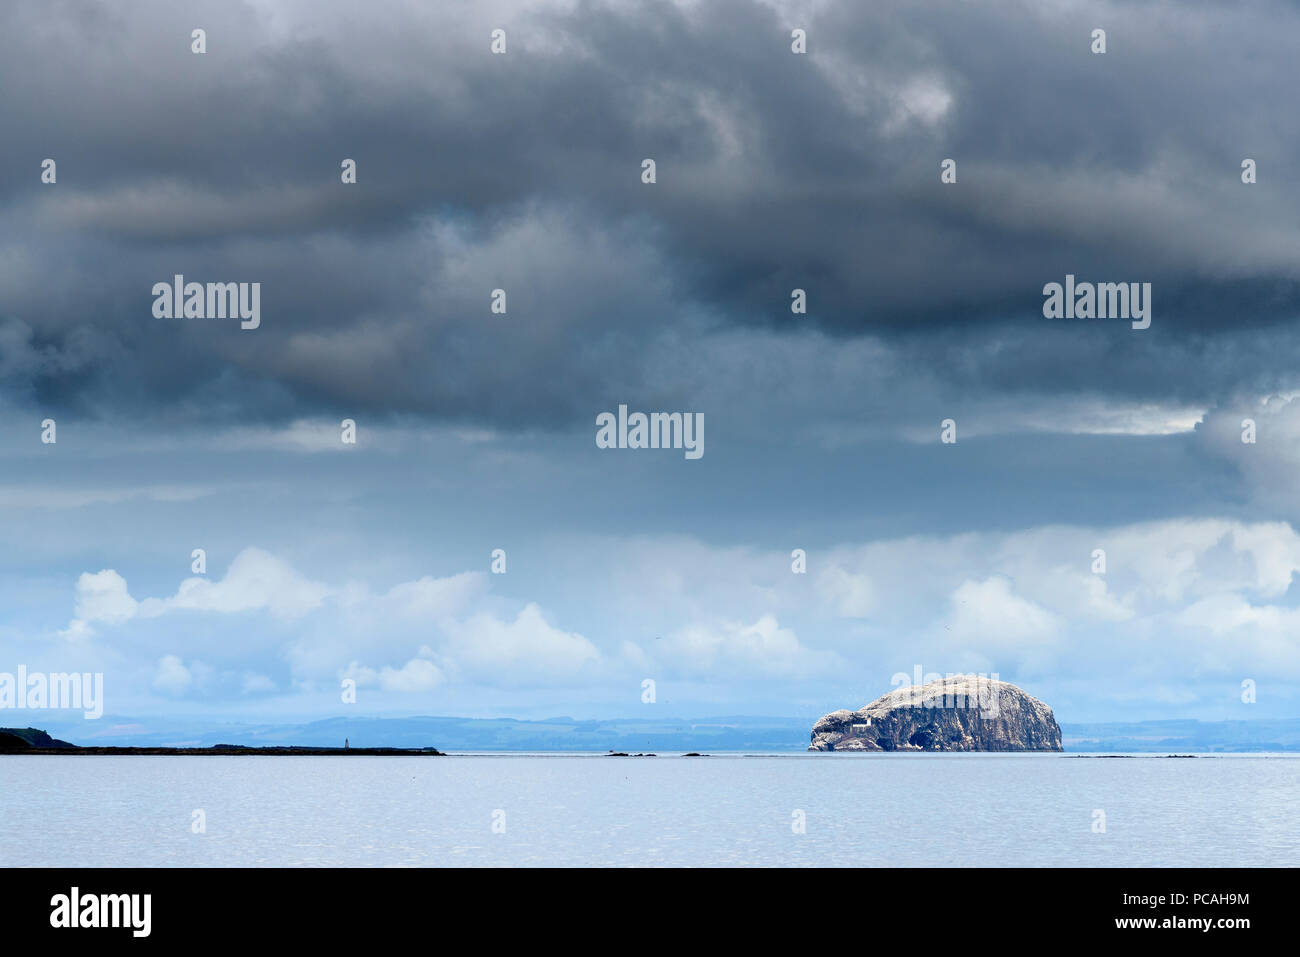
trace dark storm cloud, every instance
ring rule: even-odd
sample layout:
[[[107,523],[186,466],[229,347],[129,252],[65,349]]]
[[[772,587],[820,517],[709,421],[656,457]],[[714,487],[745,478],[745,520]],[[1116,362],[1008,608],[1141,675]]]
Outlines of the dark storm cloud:
[[[879,338],[878,362],[861,375],[896,384],[888,396],[901,408],[938,389],[948,398],[1085,394],[1203,403],[1241,390],[1285,388],[1298,353],[1294,332],[1300,212],[1294,190],[1300,146],[1290,98],[1297,11],[1283,6],[1124,4],[1090,9],[924,4],[896,8],[830,5],[807,20],[739,0],[695,5],[590,3],[500,13],[472,4],[415,4],[357,13],[351,5],[12,4],[0,16],[0,126],[0,382],[11,397],[103,415],[126,409],[185,419],[388,411],[514,427],[581,422],[622,400],[687,404],[705,394],[734,405],[756,387],[749,370],[769,363],[773,339],[807,326],[828,332],[825,349],[789,360],[787,377],[821,380],[840,340]],[[1082,279],[1153,282],[1155,321],[1145,333],[1115,323],[1067,327],[1041,319],[1041,286],[1072,272]],[[262,329],[152,319],[149,287],[179,272],[191,279],[263,282]],[[869,390],[825,392],[826,410],[890,417]],[[508,290],[509,318],[488,315],[488,292]],[[1246,155],[1260,162],[1260,183],[1242,186],[1238,166]],[[809,56],[789,53],[790,27],[809,29]],[[808,318],[789,315],[791,288],[809,290]],[[342,157],[359,161],[358,186],[337,182]],[[487,33],[506,27],[510,52],[492,57]],[[39,161],[58,159],[58,185],[39,184]],[[958,160],[958,185],[939,184],[939,161]],[[207,29],[209,54],[189,53],[189,31]],[[656,158],[659,183],[640,184],[641,158]],[[1107,29],[1109,53],[1089,53],[1089,32]],[[708,363],[722,335],[737,359]]]

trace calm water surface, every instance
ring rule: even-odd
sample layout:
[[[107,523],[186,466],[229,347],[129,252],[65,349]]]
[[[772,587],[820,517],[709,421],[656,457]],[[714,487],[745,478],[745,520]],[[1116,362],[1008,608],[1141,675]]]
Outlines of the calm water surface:
[[[1190,760],[1147,757],[1103,759],[1058,755],[793,755],[615,758],[593,755],[463,755],[440,758],[376,757],[0,757],[0,864],[68,866],[308,866],[753,865],[778,866],[1188,866],[1295,865],[1300,862],[1300,756],[1213,756]],[[190,830],[195,809],[206,814],[206,834]],[[1092,830],[1096,809],[1105,812],[1105,834]],[[494,811],[504,811],[505,833],[493,833]],[[807,831],[794,833],[795,811],[803,811]]]

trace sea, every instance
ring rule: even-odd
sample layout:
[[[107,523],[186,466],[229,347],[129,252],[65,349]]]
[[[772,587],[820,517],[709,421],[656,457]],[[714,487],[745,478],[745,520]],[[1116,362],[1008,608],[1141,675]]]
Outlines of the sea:
[[[371,867],[688,866],[839,867],[1088,866],[1293,866],[1300,862],[1300,754],[1092,757],[1078,754],[713,754],[708,756],[499,753],[437,757],[103,756],[0,756],[0,866],[326,866]]]

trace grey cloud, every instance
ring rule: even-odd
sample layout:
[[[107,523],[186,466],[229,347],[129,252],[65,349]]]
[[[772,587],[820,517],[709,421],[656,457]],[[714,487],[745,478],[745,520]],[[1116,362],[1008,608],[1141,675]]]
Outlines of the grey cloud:
[[[788,53],[790,17],[754,2],[692,5],[583,3],[518,9],[408,5],[402,18],[351,19],[347,5],[19,6],[0,13],[0,80],[9,91],[0,118],[19,148],[0,158],[0,316],[9,320],[0,370],[10,394],[86,413],[283,419],[352,409],[521,428],[571,426],[621,398],[742,403],[755,365],[768,365],[769,334],[796,336],[795,323],[827,332],[826,350],[788,373],[823,378],[835,367],[835,340],[881,342],[880,362],[862,375],[900,383],[893,418],[924,381],[968,404],[1005,397],[1097,395],[1205,404],[1249,388],[1284,388],[1294,370],[1296,281],[1296,130],[1275,120],[1289,114],[1291,8],[1117,4],[1081,13],[1024,3],[991,10],[929,2],[890,12],[834,3],[809,16],[810,55]],[[257,334],[150,318],[148,287],[178,271],[192,278],[263,281],[266,320]],[[1056,326],[1040,318],[1041,286],[1064,276],[1153,282],[1156,323],[1140,335],[1114,325]],[[844,390],[805,412],[831,420],[859,404]],[[499,285],[510,293],[509,320],[487,315],[487,293]],[[1101,58],[1087,52],[1088,31],[1104,21],[1111,51]],[[510,53],[491,57],[486,39],[491,25],[508,27]],[[809,289],[809,317],[794,321],[787,306],[792,287]],[[1237,166],[1246,154],[1260,161],[1260,184],[1241,186]],[[937,165],[947,155],[959,160],[959,185],[940,186]],[[733,362],[702,363],[726,329]],[[59,185],[39,185],[38,162],[58,158]],[[338,184],[339,160],[358,159],[359,185]],[[209,54],[189,54],[189,29],[208,29]],[[658,160],[659,184],[638,182],[644,156]]]

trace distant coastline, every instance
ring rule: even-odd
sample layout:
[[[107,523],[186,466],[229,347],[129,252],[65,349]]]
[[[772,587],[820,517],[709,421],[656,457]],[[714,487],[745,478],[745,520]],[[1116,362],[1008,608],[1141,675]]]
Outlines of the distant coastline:
[[[0,714],[0,723],[38,722],[55,737],[67,739],[88,749],[121,746],[143,749],[166,749],[165,753],[202,754],[217,744],[236,743],[262,753],[262,748],[297,746],[334,751],[349,737],[355,750],[362,744],[415,752],[430,744],[449,752],[537,753],[542,752],[602,753],[609,750],[631,752],[804,752],[808,745],[808,729],[817,716],[733,716],[589,719],[562,717],[531,720],[450,716],[379,717],[375,716],[335,717],[309,722],[218,722],[210,718],[107,715],[102,721],[60,720],[51,713]],[[1228,721],[1164,720],[1154,721],[1080,723],[1060,721],[1065,753],[1300,753],[1300,717]]]
[[[150,755],[220,756],[445,756],[444,752],[431,747],[411,748],[374,747],[370,748],[299,746],[252,746],[219,744],[203,747],[133,746],[78,746],[62,740],[53,738],[43,731],[31,728],[22,729],[0,728],[0,755],[40,755],[73,756],[97,755],[124,756]]]
[[[233,756],[263,755],[268,756],[446,756],[444,752],[431,748],[416,749],[398,748],[323,748],[303,746],[272,747],[253,747],[233,745],[219,745],[208,747],[92,747],[0,749],[0,755],[50,755],[73,756],[101,755],[120,756],[144,755]]]

